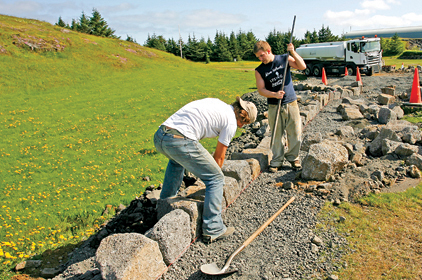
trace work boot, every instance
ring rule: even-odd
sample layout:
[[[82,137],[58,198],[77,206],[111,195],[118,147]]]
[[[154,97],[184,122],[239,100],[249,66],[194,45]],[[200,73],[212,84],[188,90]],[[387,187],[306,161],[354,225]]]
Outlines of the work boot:
[[[299,160],[294,160],[296,161],[290,161],[290,165],[291,163],[292,168],[296,170],[302,168],[302,167]]]
[[[203,234],[202,239],[204,243],[209,244],[215,241],[224,239],[231,235],[235,230],[235,228],[233,227],[227,227],[226,231],[220,235],[214,238],[208,235]]]
[[[269,170],[269,172],[272,173],[276,173],[278,171],[278,167],[271,167],[270,165]]]

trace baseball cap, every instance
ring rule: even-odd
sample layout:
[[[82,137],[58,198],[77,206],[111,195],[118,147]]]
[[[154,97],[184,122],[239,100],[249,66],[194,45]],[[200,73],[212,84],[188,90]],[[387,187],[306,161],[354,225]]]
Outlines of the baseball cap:
[[[247,112],[251,122],[249,123],[254,123],[257,117],[257,109],[254,103],[247,101],[242,100],[238,95],[236,98],[236,99],[240,104],[243,109]]]

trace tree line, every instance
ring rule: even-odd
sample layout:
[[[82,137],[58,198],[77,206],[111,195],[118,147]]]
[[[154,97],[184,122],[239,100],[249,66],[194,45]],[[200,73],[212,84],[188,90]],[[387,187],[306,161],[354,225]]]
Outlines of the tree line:
[[[83,12],[78,20],[72,19],[71,26],[65,23],[60,16],[56,25],[61,27],[88,34],[98,36],[104,37],[115,38],[120,39],[120,37],[114,35],[115,31],[109,27],[107,23],[101,15],[96,9],[93,9],[92,15],[93,16],[89,17]]]
[[[153,48],[171,53],[193,61],[202,62],[207,62],[214,61],[218,62],[229,61],[256,60],[253,50],[254,45],[258,40],[252,31],[245,32],[240,30],[236,33],[233,31],[228,35],[221,31],[217,31],[212,41],[209,37],[206,41],[202,36],[199,40],[193,35],[189,35],[187,41],[171,39],[166,39],[161,35],[149,35],[143,46]],[[114,34],[115,30],[111,29],[98,11],[99,10],[93,9],[91,17],[88,17],[83,11],[79,19],[72,19],[71,25],[66,24],[60,16],[56,25],[61,27],[70,29],[79,32],[103,37],[107,37],[121,39]],[[319,31],[306,31],[303,39],[298,39],[293,36],[292,41],[296,48],[302,44],[344,40],[344,38],[335,35],[331,32],[330,28],[323,25]],[[271,46],[273,53],[278,54],[282,54],[287,52],[287,44],[289,43],[291,34],[290,32],[280,32],[275,29],[268,34],[265,39]],[[126,41],[136,42],[133,38],[128,35]]]
[[[252,31],[246,32],[241,30],[235,34],[233,31],[228,35],[221,31],[217,31],[213,41],[209,37],[206,41],[202,36],[199,40],[193,35],[189,35],[186,43],[181,39],[176,41],[173,38],[166,40],[162,35],[150,34],[144,44],[144,46],[168,52],[181,57],[194,61],[208,62],[213,61],[219,62],[226,61],[255,60],[256,58],[253,52],[253,46],[258,40]],[[298,39],[293,36],[292,41],[296,48],[300,45],[308,43],[329,42],[343,40],[345,38],[334,35],[328,26],[326,27],[323,26],[319,31],[314,30],[313,32],[307,31],[304,36],[304,39]],[[281,32],[274,29],[268,35],[265,39],[271,46],[273,53],[278,54],[282,54],[287,52],[287,44],[290,42],[291,32]]]

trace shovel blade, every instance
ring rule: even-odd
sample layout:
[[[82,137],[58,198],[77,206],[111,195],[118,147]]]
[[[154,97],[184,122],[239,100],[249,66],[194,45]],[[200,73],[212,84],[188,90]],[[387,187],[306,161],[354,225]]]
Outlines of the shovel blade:
[[[202,273],[210,275],[220,275],[232,273],[238,270],[236,269],[228,270],[223,268],[223,269],[218,268],[218,267],[215,262],[210,264],[205,264],[200,267],[200,269],[202,272]]]

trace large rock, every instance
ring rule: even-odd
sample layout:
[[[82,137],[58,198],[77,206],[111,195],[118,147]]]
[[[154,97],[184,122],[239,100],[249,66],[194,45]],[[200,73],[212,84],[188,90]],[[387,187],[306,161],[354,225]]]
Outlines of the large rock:
[[[202,223],[203,201],[198,200],[185,198],[181,197],[175,197],[171,198],[163,199],[158,200],[157,207],[157,218],[158,220],[168,213],[176,209],[181,209],[188,213],[190,217],[191,225],[191,231],[192,241],[196,236],[200,236],[202,229]]]
[[[382,154],[385,155],[395,152],[398,146],[402,144],[401,142],[398,142],[386,139],[383,139],[382,142]]]
[[[364,117],[357,106],[354,106],[354,108],[348,107],[344,108],[344,109],[342,112],[342,119],[345,120],[353,120],[360,119],[364,118]]]
[[[303,151],[308,152],[311,145],[314,144],[319,143],[323,141],[323,137],[321,133],[320,132],[316,132],[316,133],[309,134],[305,135],[305,136],[302,142],[301,147],[300,149]]]
[[[339,128],[336,132],[336,134],[344,137],[350,137],[354,135],[354,131],[353,127],[349,126],[343,126]]]
[[[266,170],[272,158],[272,153],[270,149],[270,145],[271,137],[266,136],[268,137],[264,137],[260,144],[255,148],[253,149],[246,149],[241,152],[242,153],[237,153],[237,152],[232,154],[231,157],[232,160],[241,160],[256,159],[259,163],[261,171],[262,170]]]
[[[225,176],[225,182],[223,190],[223,195],[225,202],[226,205],[228,205],[232,203],[236,198],[241,191],[242,189],[239,185],[237,180],[234,178]]]
[[[395,104],[391,104],[390,106],[389,104],[389,109],[390,109],[394,112],[396,113],[398,119],[402,119],[404,116],[404,112],[403,110],[399,105]]]
[[[181,209],[177,209],[165,215],[156,223],[152,229],[144,235],[153,240],[157,241],[165,263],[169,265],[188,247],[191,241],[191,227],[190,216],[186,212]]]
[[[348,152],[346,148],[342,145],[338,143],[326,140],[318,144],[314,144],[310,146],[309,152],[305,158],[302,163],[302,178],[307,179],[313,180],[324,181],[328,180],[331,175],[342,169],[348,162]]]
[[[395,97],[391,95],[385,94],[379,94],[378,98],[378,102],[382,105],[386,105],[391,104],[395,102]]]
[[[414,165],[420,170],[422,170],[422,155],[417,154],[413,154],[406,159],[406,164],[410,166],[410,165]]]
[[[418,146],[413,145],[406,143],[402,143],[395,149],[395,153],[400,156],[405,156],[403,157],[409,156],[415,153],[417,154],[419,149],[418,150]]]
[[[246,185],[250,183],[252,177],[251,172],[251,170],[249,164],[244,160],[225,160],[223,165],[221,169],[224,175],[230,177],[235,178],[238,182],[241,189],[243,189]]]
[[[165,264],[157,242],[150,239],[141,234],[135,233],[127,233],[123,234],[117,234],[111,235],[102,240],[100,245],[96,253],[96,261],[100,269],[103,279],[108,280],[132,280],[155,279],[167,269]]]
[[[378,157],[383,155],[382,146],[383,140],[386,139],[398,142],[401,142],[401,138],[392,130],[384,127],[378,135],[371,143],[369,146],[369,151],[371,155],[376,156]]]
[[[394,111],[386,107],[381,107],[378,114],[378,122],[382,124],[386,124],[390,122],[390,121],[394,121],[398,119],[397,113]]]

